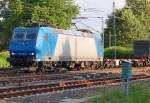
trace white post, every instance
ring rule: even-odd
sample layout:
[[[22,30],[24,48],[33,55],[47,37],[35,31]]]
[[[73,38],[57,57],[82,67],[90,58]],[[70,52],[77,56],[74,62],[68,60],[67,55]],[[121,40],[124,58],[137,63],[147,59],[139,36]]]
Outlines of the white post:
[[[104,36],[104,17],[103,16],[101,17],[102,21],[102,34],[103,40],[103,44],[105,47],[104,43],[105,45]]]
[[[113,30],[114,28],[113,33],[115,37],[115,60],[116,58],[116,26],[115,13],[115,2],[113,2]]]

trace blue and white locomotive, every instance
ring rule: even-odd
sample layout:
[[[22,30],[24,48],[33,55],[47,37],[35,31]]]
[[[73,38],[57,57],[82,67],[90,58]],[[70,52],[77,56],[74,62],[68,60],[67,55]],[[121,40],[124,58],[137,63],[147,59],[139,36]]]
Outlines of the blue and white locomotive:
[[[73,68],[77,65],[72,65],[77,63],[79,67],[84,66],[89,67],[87,66],[99,65],[102,60],[103,62],[104,50],[103,41],[100,35],[91,33],[78,31],[66,30],[59,29],[48,27],[20,27],[14,29],[13,35],[11,40],[9,49],[10,53],[9,61],[12,66],[27,67],[33,66],[41,68],[42,67],[59,67],[57,66],[66,67],[71,67]]]

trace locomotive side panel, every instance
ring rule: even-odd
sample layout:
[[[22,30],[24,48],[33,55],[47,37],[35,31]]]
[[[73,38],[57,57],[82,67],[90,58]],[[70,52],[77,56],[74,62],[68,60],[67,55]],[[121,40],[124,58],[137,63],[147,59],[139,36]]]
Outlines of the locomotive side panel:
[[[92,33],[92,37],[87,36],[90,35],[85,33],[79,32],[74,32],[65,30],[63,31],[59,30],[59,32],[57,32],[54,28],[53,33],[53,34],[57,35],[57,39],[56,46],[53,48],[52,47],[54,46],[51,46],[51,50],[52,49],[54,49],[54,52],[52,56],[50,61],[101,61],[103,60],[103,56],[104,52],[103,43],[100,37],[93,36],[94,34],[93,35]]]
[[[58,40],[58,35],[57,35],[54,33],[52,28],[47,27],[43,27],[42,29],[41,27],[38,33],[38,36],[36,44],[36,61],[49,61],[54,54],[55,50]]]
[[[51,60],[54,61],[98,61],[102,60],[103,57],[99,56],[99,53],[100,51],[102,55],[103,49],[100,50],[98,49],[97,48],[96,42],[95,38],[90,38],[77,36],[67,35],[60,34],[59,36],[58,34],[58,38],[55,50],[54,55],[53,55]]]
[[[75,57],[76,59],[75,54],[75,36],[70,36],[61,34],[59,35],[58,33],[58,38],[57,43],[55,49],[54,55],[52,57],[51,61],[75,61]]]
[[[77,40],[77,60],[80,61],[100,61],[100,58],[98,54],[96,43],[95,39],[93,38],[78,37]]]

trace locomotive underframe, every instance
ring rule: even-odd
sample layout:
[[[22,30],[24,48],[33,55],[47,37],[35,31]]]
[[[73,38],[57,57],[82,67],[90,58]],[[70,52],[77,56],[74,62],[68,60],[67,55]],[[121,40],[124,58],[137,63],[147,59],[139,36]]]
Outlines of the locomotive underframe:
[[[34,56],[18,56],[12,55],[14,56],[11,55],[8,59],[9,63],[10,61],[10,65],[12,65],[14,67],[26,67],[33,66],[35,58]]]
[[[97,69],[102,67],[103,63],[103,61],[38,61],[38,63],[35,59],[35,56],[30,56],[32,55],[26,56],[19,56],[12,55],[8,58],[8,62],[9,61],[11,66],[14,67],[19,67],[24,68],[35,67],[38,71],[42,71],[46,69],[48,70],[55,71],[55,70],[58,71],[58,69],[66,68],[64,69],[69,70],[75,69],[77,70],[89,68],[93,68]]]
[[[121,61],[124,59],[104,59],[104,61],[38,61],[38,63],[35,59],[35,56],[33,55],[23,56],[23,55],[21,56],[11,55],[9,59],[8,57],[8,60],[13,67],[23,67],[21,68],[29,67],[33,67],[37,69],[39,71],[47,70],[54,71],[60,71],[61,69],[70,70],[74,70],[72,69],[78,70],[82,69],[82,70],[91,68],[91,69],[108,68],[121,67]],[[127,59],[132,62],[132,66],[135,67],[150,67],[150,58],[146,57],[142,57],[144,58],[131,59]]]

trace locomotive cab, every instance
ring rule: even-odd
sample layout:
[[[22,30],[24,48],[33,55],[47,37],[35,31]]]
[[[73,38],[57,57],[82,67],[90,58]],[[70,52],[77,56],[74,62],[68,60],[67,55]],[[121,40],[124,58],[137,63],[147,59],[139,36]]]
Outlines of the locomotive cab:
[[[12,66],[31,66],[33,64],[35,56],[35,50],[37,35],[37,28],[16,28],[14,31],[11,41],[9,49],[10,53],[10,58],[9,56],[8,60]]]

